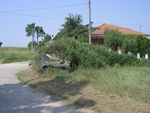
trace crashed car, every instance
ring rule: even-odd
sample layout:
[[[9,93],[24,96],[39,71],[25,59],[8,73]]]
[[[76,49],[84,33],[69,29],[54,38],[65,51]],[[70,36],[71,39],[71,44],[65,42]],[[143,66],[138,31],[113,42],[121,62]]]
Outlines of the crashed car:
[[[66,69],[66,66],[70,65],[68,63],[67,64],[65,60],[61,60],[58,58],[59,57],[54,54],[46,53],[45,54],[41,56],[40,61],[40,72],[44,72],[42,71],[50,67],[58,68],[62,69]]]
[[[44,72],[42,71],[50,67],[59,68],[64,70],[65,69],[70,67],[72,71],[73,70],[76,69],[79,65],[79,61],[77,57],[74,55],[72,55],[72,57],[71,61],[67,61],[66,59],[61,59],[59,54],[54,53],[56,52],[51,51],[44,53],[40,58],[40,72]]]

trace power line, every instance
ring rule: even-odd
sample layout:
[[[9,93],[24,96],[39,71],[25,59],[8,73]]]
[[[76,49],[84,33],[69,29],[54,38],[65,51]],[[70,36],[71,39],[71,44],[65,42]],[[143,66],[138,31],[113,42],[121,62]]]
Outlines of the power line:
[[[84,5],[87,5],[87,3],[81,3],[83,4],[79,4],[69,5],[62,6],[48,7],[42,8],[38,8],[24,9],[13,10],[7,11],[1,11],[4,12],[14,12],[21,11],[25,11],[38,10],[42,10],[51,9],[60,8],[73,7]]]
[[[146,28],[144,29],[150,30],[150,28],[144,27],[146,26],[141,25],[141,27]]]
[[[18,10],[14,10],[7,12],[9,11],[5,12],[7,11],[0,11],[1,14],[8,14],[12,15],[25,16],[30,17],[43,18],[52,19],[63,20],[65,19],[59,18],[49,17],[34,15],[21,14],[15,13],[11,13],[9,12],[20,11],[25,11],[29,10],[27,11],[32,10],[36,10],[47,9],[56,8],[69,7],[78,6],[83,5],[87,5],[87,3],[83,3],[85,4],[78,4],[74,5],[62,6],[51,7],[43,8],[29,9]],[[78,12],[79,12],[79,11],[78,10]]]
[[[21,14],[15,13],[3,12],[0,11],[1,14],[8,14],[12,15],[25,16],[30,17],[43,18],[52,19],[63,20],[65,19],[51,17],[39,16],[35,15],[31,15]]]
[[[83,7],[77,11],[77,13],[81,11],[87,7],[85,6]]]
[[[24,29],[20,29],[12,28],[8,27],[0,26],[0,28],[9,29],[13,30],[17,30],[18,32],[18,30],[22,31]]]

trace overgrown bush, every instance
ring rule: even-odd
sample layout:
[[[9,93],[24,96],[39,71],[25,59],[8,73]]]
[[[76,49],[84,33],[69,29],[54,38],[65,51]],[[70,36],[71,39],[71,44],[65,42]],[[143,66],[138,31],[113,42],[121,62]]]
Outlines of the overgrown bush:
[[[107,66],[113,66],[116,64],[121,65],[119,66],[130,65],[135,65],[141,61],[139,60],[133,55],[118,54],[117,52],[111,51],[110,53],[106,47],[97,45],[90,45],[86,43],[81,43],[75,40],[76,39],[68,38],[60,38],[62,39],[55,40],[54,44],[50,46],[47,48],[45,48],[44,52],[55,52],[60,53],[60,57],[69,61],[71,61],[75,58],[77,58],[79,65],[79,66],[88,67],[94,67],[99,68]]]
[[[142,56],[146,55],[144,54],[149,54],[150,56],[150,39],[147,38],[143,36],[139,35],[136,37],[137,43],[137,50],[141,55]]]
[[[88,43],[88,39],[82,36],[80,37],[78,37],[77,40],[78,41],[82,43]]]
[[[123,40],[122,49],[123,53],[127,54],[129,51],[133,54],[136,55],[138,52],[137,44],[137,40],[136,39],[137,35],[133,35],[127,34],[128,35],[123,35]]]
[[[104,44],[107,48],[111,48],[112,50],[116,51],[118,47],[119,48],[123,50],[121,51],[126,54],[126,53],[130,51],[132,54],[136,55],[137,53],[141,53],[140,54],[142,58],[145,54],[149,54],[150,57],[150,39],[146,38],[145,36],[139,35],[127,34],[123,34],[117,30],[110,29],[106,29],[105,32],[104,40]]]
[[[111,29],[106,29],[104,33],[105,34],[104,38],[104,42],[105,46],[112,49],[113,50],[117,50],[118,47],[120,47],[121,49],[123,41],[122,35],[123,36],[121,32],[120,32],[116,29],[117,30]]]
[[[38,45],[36,41],[33,41],[33,44],[32,41],[28,43],[28,47],[31,51],[32,47],[32,43],[33,45],[33,49],[37,48]]]

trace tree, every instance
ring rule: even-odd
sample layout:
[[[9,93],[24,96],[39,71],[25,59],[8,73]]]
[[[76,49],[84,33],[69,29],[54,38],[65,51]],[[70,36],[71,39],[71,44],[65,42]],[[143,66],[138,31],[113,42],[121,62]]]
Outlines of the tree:
[[[36,26],[35,27],[35,23],[30,23],[32,24],[27,24],[27,27],[25,27],[26,35],[27,36],[29,37],[32,36],[32,51],[34,48],[34,43],[33,43],[35,39],[34,38],[35,32],[37,37],[37,42],[38,44],[38,39],[39,37],[43,37],[45,34],[45,33],[42,27]]]
[[[130,50],[131,53],[136,55],[137,53],[137,43],[136,39],[137,35],[129,34],[124,34],[123,37],[122,50],[124,54],[125,52],[125,54],[129,52]]]
[[[44,44],[45,43],[50,40],[51,40],[52,37],[48,34],[47,33],[44,37],[43,42],[44,40]]]
[[[149,53],[149,39],[141,35],[137,35],[136,37],[137,45],[137,51],[141,54],[139,55],[143,56],[148,53]]]
[[[31,23],[33,24],[27,24],[27,28],[26,26],[25,28],[27,34],[25,35],[29,37],[32,36],[34,33],[35,35],[35,23]]]
[[[35,49],[38,45],[36,41],[31,42],[33,41],[30,42],[28,43],[28,47],[31,51],[32,49],[32,42],[33,44]]]
[[[60,38],[65,37],[65,33],[63,29],[60,29],[60,32],[58,32],[54,39],[55,40]]]
[[[43,46],[44,44],[45,43],[49,41],[50,39],[51,41],[51,36],[48,34],[47,34],[43,37],[45,38],[41,41],[39,41],[39,46]]]
[[[122,35],[123,37],[122,33],[117,30],[111,29],[106,29],[104,33],[105,37],[104,35],[104,42],[105,46],[112,49],[113,50],[117,50],[118,47],[120,47],[121,49],[123,41]]]
[[[62,28],[63,27],[60,31],[55,37],[55,38],[68,37],[75,37],[73,38],[83,37],[87,38],[88,36],[88,25],[82,25],[82,17],[81,15],[77,15],[69,14],[69,17],[66,17],[65,20],[66,20],[64,24],[62,24]]]
[[[45,33],[42,27],[36,26],[35,29],[36,34],[37,38],[37,45],[38,43],[38,39],[39,37],[43,37],[45,34]]]
[[[1,45],[4,43],[0,42],[0,48],[1,46]]]
[[[62,25],[65,31],[66,31],[66,35],[69,37],[72,37],[76,35],[80,35],[81,34],[81,30],[84,30],[80,28],[83,28],[83,25],[81,24],[83,20],[82,21],[82,16],[80,15],[76,15],[74,16],[73,14],[69,14],[69,17],[66,17],[65,20],[66,20],[64,24]]]
[[[131,52],[136,55],[138,53],[140,53],[141,56],[145,56],[144,55],[149,53],[150,51],[150,40],[147,38],[141,35],[126,34],[126,36],[124,33],[124,35],[120,32],[117,30],[110,29],[106,29],[104,35],[105,33],[104,39],[104,43],[106,46],[107,47],[112,49],[115,50],[119,47],[122,49],[125,54],[130,51]]]
[[[31,23],[33,24],[27,24],[27,27],[25,27],[26,35],[28,37],[32,36],[32,50],[34,50],[34,41],[35,27],[35,23]]]

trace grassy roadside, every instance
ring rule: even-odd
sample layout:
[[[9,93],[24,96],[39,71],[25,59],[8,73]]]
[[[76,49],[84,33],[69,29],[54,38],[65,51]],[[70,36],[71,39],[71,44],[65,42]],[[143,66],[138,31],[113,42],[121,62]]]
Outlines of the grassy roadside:
[[[130,112],[134,113],[138,111],[142,113],[149,113],[150,109],[150,88],[149,90],[150,82],[150,71],[149,67],[135,67],[131,66],[125,67],[120,67],[116,65],[115,67],[110,67],[98,69],[92,68],[80,68],[72,72],[52,68],[46,71],[42,74],[39,74],[37,71],[38,66],[37,65],[28,70],[22,71],[17,75],[21,82],[33,88],[38,91],[43,92],[49,95],[56,100],[62,100],[66,103],[70,105],[74,105],[80,108],[86,108],[94,110],[97,113],[115,113],[113,112],[124,113]],[[4,63],[15,62],[19,61],[32,60],[34,54],[26,48],[16,48],[4,47],[0,49],[0,62]]]
[[[96,69],[84,69],[82,68],[70,73],[69,72],[56,69],[51,69],[45,72],[44,74],[40,75],[36,73],[37,72],[32,70],[32,69],[25,72],[21,72],[18,76],[21,81],[35,89],[35,90],[44,92],[49,95],[51,95],[52,98],[56,100],[62,100],[70,104],[74,104],[78,107],[85,108],[83,107],[89,108],[96,111],[97,112],[104,113],[101,111],[105,111],[109,106],[113,112],[116,108],[116,106],[123,105],[120,109],[125,106],[129,109],[133,109],[134,105],[136,109],[145,110],[149,111],[142,105],[150,106],[150,88],[149,90],[150,82],[150,71],[148,67],[112,67],[114,68]],[[134,101],[134,102],[123,101],[119,98],[133,99]],[[138,103],[142,103],[140,108],[136,107],[140,105],[138,105],[134,103],[135,101]],[[116,103],[112,103],[112,100],[119,101]],[[108,105],[108,102],[110,102],[110,105]],[[107,107],[106,105],[105,103],[107,103]],[[119,111],[121,112],[123,113],[123,111]],[[131,104],[132,102],[132,105],[128,105]],[[136,111],[131,111],[134,112]]]
[[[31,60],[33,59],[33,55],[35,55],[27,48],[25,48],[21,47],[23,48],[19,47],[1,47],[0,50],[0,62],[2,63],[6,63],[17,62]]]
[[[54,78],[61,81],[76,83],[80,83],[82,87],[84,84],[89,85],[93,88],[97,90],[111,94],[113,94],[117,95],[121,97],[127,97],[150,104],[150,87],[149,89],[150,83],[150,71],[149,67],[111,67],[113,68],[100,69],[102,70],[96,69],[79,69],[72,73],[70,73],[63,71],[57,72],[59,71],[54,72],[48,71],[45,76],[52,78]]]

